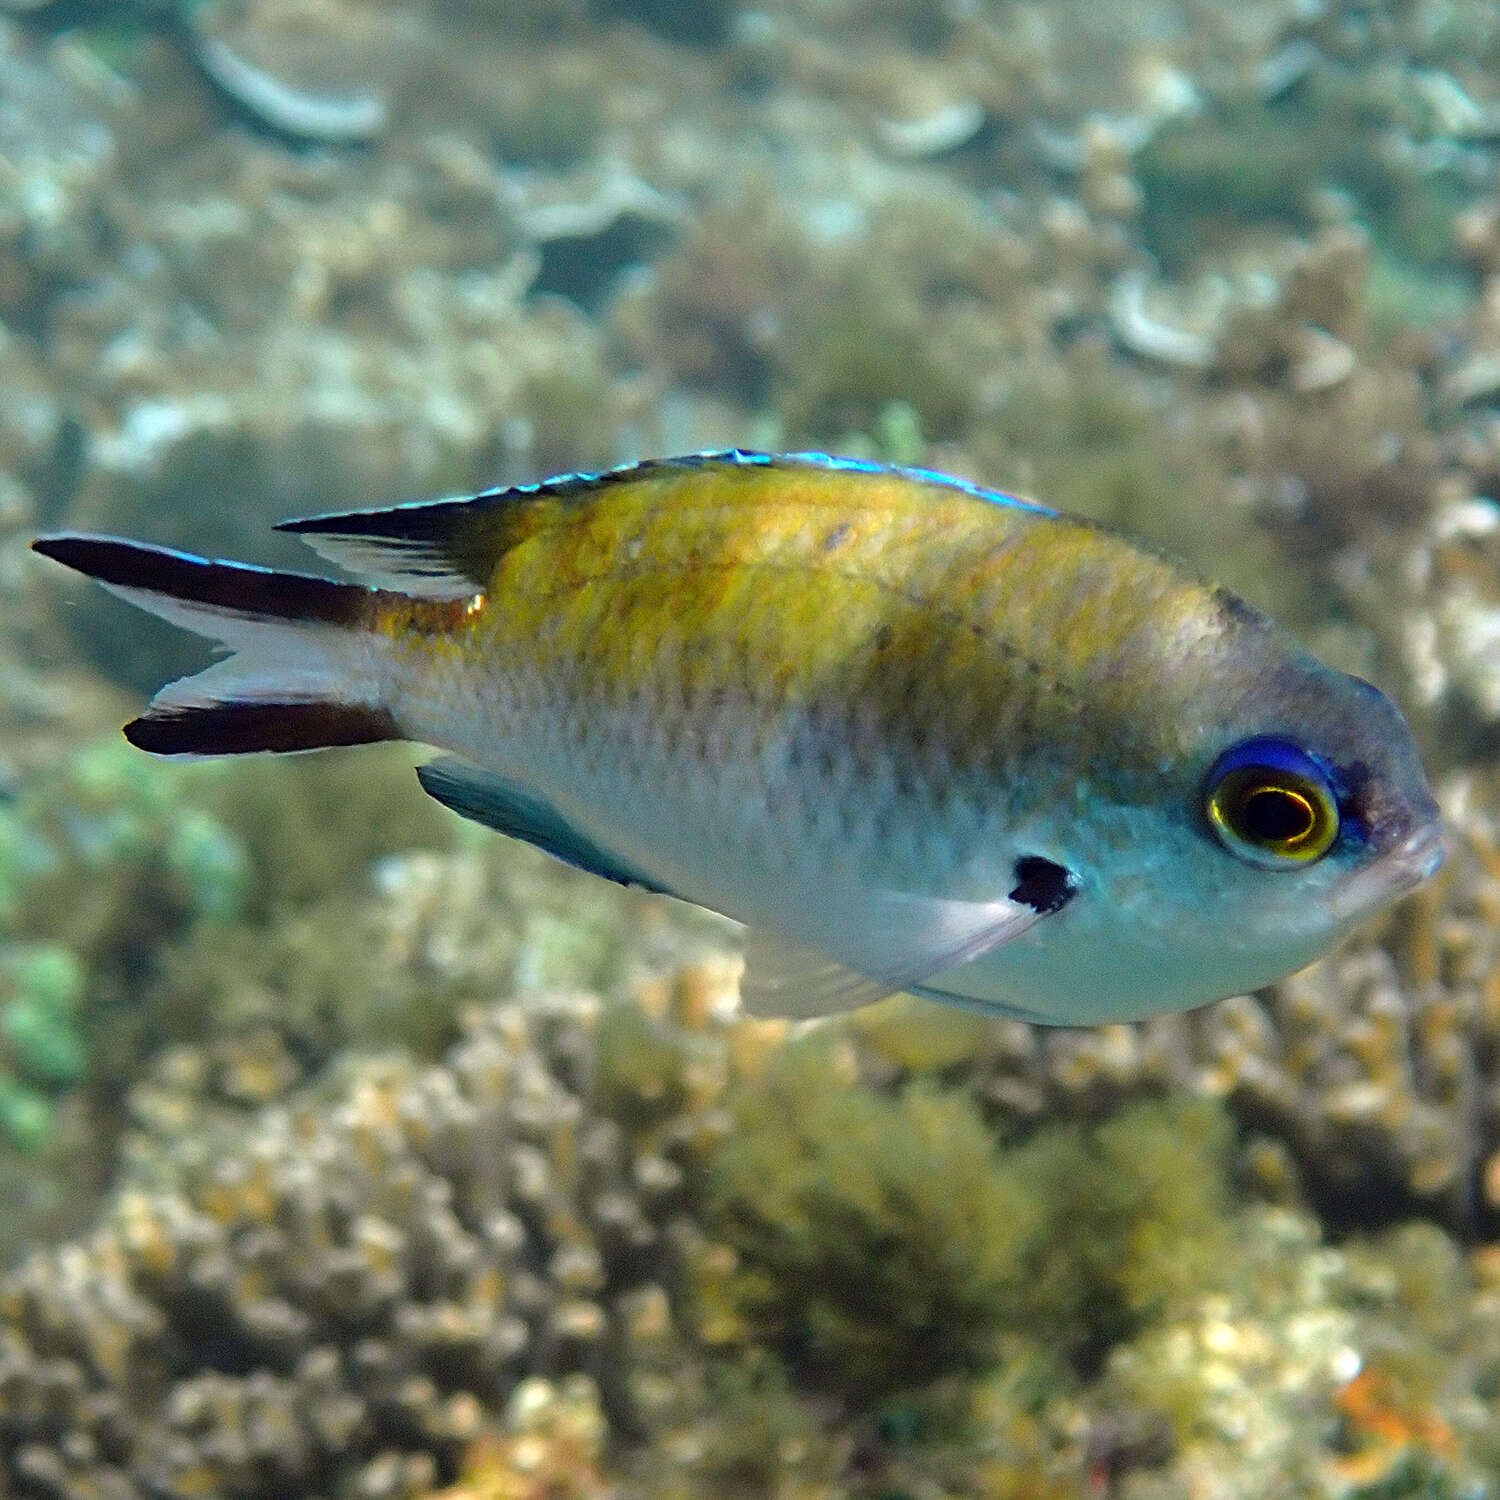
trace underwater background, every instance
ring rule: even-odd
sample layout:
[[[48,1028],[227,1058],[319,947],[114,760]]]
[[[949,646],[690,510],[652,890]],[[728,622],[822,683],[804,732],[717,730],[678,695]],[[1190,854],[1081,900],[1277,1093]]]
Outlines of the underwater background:
[[[1500,6],[1469,0],[0,0],[0,1495],[37,1499],[628,1500],[1198,1500],[1500,1496]],[[1413,717],[1451,832],[1439,880],[1336,956],[1265,993],[1133,1026],[1043,1031],[898,999],[801,1034],[735,1014],[736,930],[664,898],[618,890],[452,818],[420,794],[403,747],[180,767],[131,751],[117,731],[159,681],[202,662],[191,645],[27,553],[37,529],[93,528],[278,564],[304,560],[268,527],[285,516],[434,496],[647,456],[729,445],[810,448],[932,466],[1121,524],[1238,588],[1333,662],[1386,686]]]

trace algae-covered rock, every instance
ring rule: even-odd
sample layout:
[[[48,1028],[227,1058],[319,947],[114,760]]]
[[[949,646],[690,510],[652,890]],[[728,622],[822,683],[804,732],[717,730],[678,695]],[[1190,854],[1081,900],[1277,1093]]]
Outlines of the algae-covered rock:
[[[1131,1494],[1185,1500],[1206,1473],[1230,1475],[1229,1500],[1287,1486],[1330,1500],[1415,1480],[1469,1492],[1494,1417],[1500,1350],[1493,1272],[1433,1227],[1331,1248],[1303,1213],[1228,1204],[1223,1115],[1207,1105],[1148,1103],[1097,1127],[1047,1127],[1023,1144],[1000,1144],[962,1090],[880,1091],[859,1076],[848,1047],[721,1016],[722,966],[708,965],[618,1004],[627,1021],[591,997],[537,997],[471,1013],[445,1064],[348,1060],[332,1079],[236,1128],[199,1124],[213,1150],[135,1182],[85,1242],[31,1256],[0,1285],[0,1464],[8,1478],[154,1495],[197,1476],[247,1496],[422,1495],[456,1482],[451,1500],[528,1494],[530,1479],[547,1475],[548,1494],[854,1500],[923,1492],[967,1500],[1086,1500],[1106,1473]],[[641,1066],[627,1040],[645,1036],[652,1058]]]
[[[967,1098],[919,1090],[893,1101],[856,1088],[828,1088],[837,1065],[824,1048],[804,1046],[782,1057],[761,1086],[738,1098],[735,1123],[714,1175],[715,1222],[743,1259],[741,1298],[752,1321],[772,1335],[803,1368],[857,1390],[880,1393],[985,1364],[994,1357],[997,1335],[1021,1299],[1024,1254],[1037,1232],[1042,1208],[997,1169],[993,1141]]]
[[[746,1313],[802,1369],[847,1388],[884,1394],[994,1362],[1003,1334],[1021,1332],[1084,1362],[1210,1278],[1226,1244],[1226,1121],[1208,1104],[1141,1105],[1101,1127],[1054,1127],[1001,1154],[969,1095],[917,1086],[891,1098],[859,1088],[828,1088],[839,1062],[822,1046],[791,1047],[756,1085],[735,1098],[735,1124],[713,1172],[714,1223],[743,1259],[738,1295]]]
[[[0,1253],[9,1255],[36,1225],[73,1222],[110,1173],[121,1098],[154,1045],[160,1016],[140,1001],[164,949],[201,926],[220,930],[240,912],[247,868],[241,847],[188,786],[201,791],[205,777],[185,777],[133,755],[126,746],[96,745],[25,781],[13,801],[0,806],[0,1182],[15,1177]]]

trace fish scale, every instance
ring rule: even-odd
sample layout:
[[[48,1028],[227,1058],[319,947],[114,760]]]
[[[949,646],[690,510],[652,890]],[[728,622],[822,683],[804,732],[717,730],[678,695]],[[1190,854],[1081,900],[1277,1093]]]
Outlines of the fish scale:
[[[610,879],[676,894],[749,923],[745,1001],[762,1010],[815,1015],[904,989],[1027,1019],[1066,1023],[1130,1018],[1216,998],[1284,975],[1431,872],[1442,852],[1435,807],[1400,712],[1373,688],[1319,663],[1252,607],[1108,529],[932,472],[803,454],[732,453],[668,460],[449,501],[288,522],[324,556],[371,579],[373,588],[210,561],[108,538],[45,537],[35,545],[146,608],[230,646],[229,660],[163,690],[126,733],[157,753],[233,753],[407,737],[451,752],[422,770],[423,787],[458,812]],[[1306,860],[1278,837],[1331,831]]]
[[[467,664],[441,699],[395,697],[397,719],[413,738],[439,742],[530,776],[603,839],[643,861],[642,825],[653,821],[653,789],[672,787],[685,815],[670,852],[657,834],[653,861],[666,882],[700,887],[714,877],[692,858],[769,866],[788,847],[820,867],[853,854],[908,886],[946,888],[935,871],[966,866],[1027,798],[1051,798],[1074,730],[1124,718],[1131,740],[1143,738],[1132,682],[1120,670],[1132,632],[1160,616],[1164,592],[1177,612],[1202,611],[1209,638],[1221,614],[1214,593],[1110,534],[1021,506],[977,502],[971,494],[883,475],[864,480],[855,504],[840,474],[731,470],[716,474],[652,475],[600,491],[591,504],[555,499],[497,564],[482,608],[464,617],[461,643],[417,632],[415,657],[432,648]],[[617,768],[601,808],[584,810],[604,765]],[[541,696],[518,681],[527,671],[561,690]],[[1086,694],[1107,713],[1088,721],[1075,711]],[[758,812],[773,803],[791,818],[780,828]],[[586,743],[570,737],[569,724],[591,726]],[[736,838],[741,806],[758,813]],[[768,878],[795,879],[793,859]],[[830,825],[816,810],[840,809]]]
[[[985,701],[1022,702],[1013,671],[1039,676],[1022,655],[985,650],[984,621],[945,600],[979,538],[1013,558],[1007,527],[1039,513],[944,493],[935,505],[912,504],[903,484],[883,483],[852,513],[822,473],[787,487],[776,474],[753,473],[692,488],[658,476],[614,487],[585,509],[562,501],[498,562],[483,608],[464,616],[461,642],[408,624],[409,688],[393,695],[397,718],[415,738],[438,741],[515,769],[528,764],[545,791],[576,806],[602,762],[631,768],[613,787],[615,807],[639,809],[647,788],[673,786],[697,815],[683,840],[722,859],[738,805],[776,802],[797,818],[790,837],[758,820],[733,853],[744,860],[750,840],[803,847],[817,834],[836,833],[837,842],[809,846],[820,861],[857,849],[888,861],[897,877],[910,881],[932,847],[979,837],[976,826],[946,827],[933,813],[975,805],[954,795],[962,777],[992,780],[1001,760],[1013,757],[974,706]],[[594,815],[591,824],[620,847],[635,850],[638,831],[624,818]],[[457,673],[426,669],[427,654],[467,664]],[[724,775],[730,746],[741,750],[741,775]],[[840,810],[831,824],[817,814],[829,806]],[[935,551],[933,537],[946,538],[953,550]],[[679,881],[686,849],[671,862]],[[590,726],[581,742],[568,726]]]
[[[1121,719],[1135,739],[1143,728],[1119,642],[1138,624],[1160,564],[1106,535],[1077,528],[1060,538],[1034,536],[1039,513],[955,497],[899,494],[905,504],[893,511],[886,486],[850,517],[833,502],[838,485],[805,483],[785,494],[772,474],[753,476],[775,499],[747,506],[742,478],[735,504],[714,504],[712,493],[683,506],[657,479],[609,492],[609,502],[543,527],[502,559],[463,653],[484,674],[490,661],[526,660],[539,675],[560,674],[583,711],[618,714],[634,700],[644,713],[700,722],[699,744],[729,736],[752,745],[767,732],[781,735],[793,711],[829,726],[842,765],[871,773],[887,759],[935,788],[966,775],[991,780],[1038,751],[1052,758],[1081,701],[1090,695],[1103,727]],[[1217,614],[1211,590],[1177,584],[1174,608]],[[1099,576],[1113,579],[1105,598],[1097,597]]]

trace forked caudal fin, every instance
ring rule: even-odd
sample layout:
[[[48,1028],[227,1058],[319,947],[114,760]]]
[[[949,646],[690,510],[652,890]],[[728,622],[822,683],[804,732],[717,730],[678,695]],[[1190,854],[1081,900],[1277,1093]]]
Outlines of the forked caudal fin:
[[[378,637],[369,630],[385,597],[379,591],[312,576],[206,559],[172,550],[106,537],[62,534],[41,537],[32,544],[36,551],[94,579],[132,604],[228,648],[232,655],[159,691],[145,714],[125,727],[126,737],[142,749],[168,756],[212,756],[264,751],[295,751],[400,738],[400,730],[380,699]]]

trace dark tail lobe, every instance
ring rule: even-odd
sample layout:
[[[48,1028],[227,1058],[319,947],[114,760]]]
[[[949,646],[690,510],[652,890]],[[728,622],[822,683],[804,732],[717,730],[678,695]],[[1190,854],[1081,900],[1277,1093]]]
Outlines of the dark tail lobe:
[[[37,538],[32,549],[92,578],[138,607],[227,647],[232,654],[195,675],[169,685],[156,695],[146,714],[125,726],[126,737],[142,749],[167,756],[214,756],[266,751],[284,752],[401,738],[396,722],[381,701],[379,634],[371,629],[388,594],[315,576],[210,560],[167,549],[106,537],[65,534]]]

